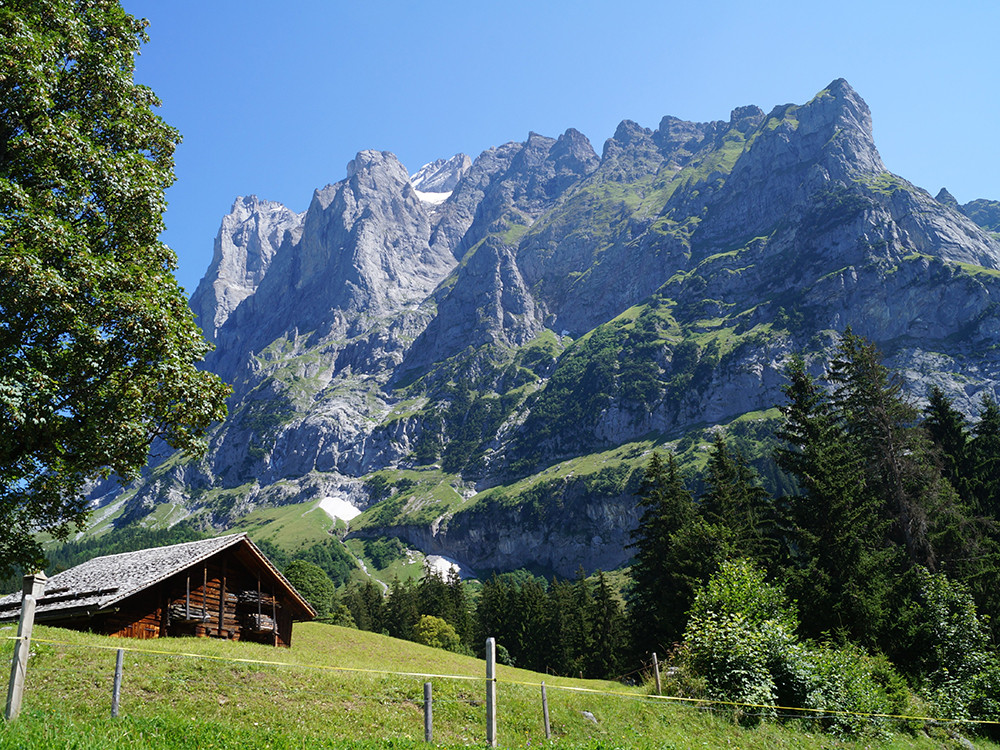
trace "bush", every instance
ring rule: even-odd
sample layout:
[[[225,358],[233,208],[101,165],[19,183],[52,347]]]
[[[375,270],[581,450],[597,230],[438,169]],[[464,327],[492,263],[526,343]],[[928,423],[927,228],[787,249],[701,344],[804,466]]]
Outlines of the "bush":
[[[796,620],[780,589],[765,583],[763,571],[748,560],[724,561],[719,570],[696,596],[684,635],[684,647],[688,669],[705,678],[708,698],[747,705],[734,707],[734,714],[742,723],[752,723],[762,715],[773,715],[777,689],[775,676],[795,639]]]
[[[903,715],[907,713],[909,694],[904,682],[884,656],[873,657],[856,646],[810,648],[798,644],[785,653],[778,680],[782,687],[781,698],[788,705],[821,711],[817,719],[824,731],[843,737],[866,735],[885,737],[893,722],[881,715]]]
[[[285,567],[284,575],[295,588],[316,610],[318,619],[326,617],[330,614],[335,592],[335,585],[322,568],[313,563],[303,560],[293,560]]]
[[[926,678],[925,691],[928,697],[948,719],[994,719],[1000,716],[1000,703],[996,697],[1000,686],[1000,666],[990,649],[988,628],[979,616],[972,596],[962,583],[948,579],[944,574],[933,574],[919,568],[918,577],[922,602],[922,621],[928,625],[933,646],[933,660]]]
[[[782,590],[765,582],[765,573],[748,560],[724,562],[697,596],[690,612],[682,650],[682,668],[705,680],[705,693],[710,699],[732,703],[735,718],[745,724],[776,714],[776,706],[813,709],[823,713],[819,721],[824,730],[842,736],[883,735],[891,720],[869,714],[904,714],[910,696],[903,681],[884,657],[872,657],[857,647],[814,647],[796,642],[797,620]]]
[[[421,615],[413,631],[413,640],[421,644],[433,647],[461,653],[465,650],[460,638],[453,626],[441,618],[426,614]]]

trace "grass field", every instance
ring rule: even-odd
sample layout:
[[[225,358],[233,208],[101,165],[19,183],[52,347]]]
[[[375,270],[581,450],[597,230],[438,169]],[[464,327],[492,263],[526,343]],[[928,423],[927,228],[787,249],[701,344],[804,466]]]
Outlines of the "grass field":
[[[80,750],[115,748],[423,748],[423,682],[434,684],[434,741],[447,748],[485,745],[485,667],[482,661],[366,632],[313,623],[296,624],[292,649],[201,639],[121,640],[45,627],[35,629],[22,715],[12,723],[0,723],[0,748],[62,748]],[[726,715],[698,706],[650,698],[650,687],[624,687],[616,683],[564,679],[501,666],[498,671],[498,733],[500,746],[651,750],[665,748],[957,748],[962,746],[941,727],[894,735],[884,740],[846,741],[822,734],[807,719],[765,723],[750,729],[738,726]],[[110,700],[117,647],[126,648],[120,717],[110,719]],[[547,683],[553,738],[549,743],[544,738],[539,682]],[[7,674],[14,629],[0,629],[0,663]],[[975,747],[998,747],[975,738]]]

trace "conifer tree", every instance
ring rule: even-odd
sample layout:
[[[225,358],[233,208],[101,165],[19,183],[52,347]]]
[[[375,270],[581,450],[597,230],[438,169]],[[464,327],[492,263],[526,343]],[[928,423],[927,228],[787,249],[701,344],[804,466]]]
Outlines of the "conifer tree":
[[[571,658],[570,674],[577,675],[585,671],[592,648],[592,631],[593,599],[590,584],[581,565],[571,588],[570,606],[566,623],[565,637],[567,651]]]
[[[843,335],[835,357],[829,364],[827,377],[833,388],[832,401],[841,425],[863,462],[867,489],[882,500],[882,515],[890,522],[892,535],[904,545],[910,564],[924,565],[933,571],[935,565],[934,554],[927,536],[927,508],[934,493],[940,490],[939,481],[928,458],[927,446],[921,442],[921,433],[913,427],[917,414],[916,409],[903,397],[900,379],[881,364],[881,356],[876,347],[854,334],[849,327]]]
[[[382,590],[370,577],[362,584],[354,584],[349,587],[344,598],[344,603],[347,607],[358,629],[379,633],[385,629],[385,603]]]
[[[624,656],[628,645],[624,612],[621,604],[614,594],[603,571],[598,570],[597,581],[593,591],[590,621],[591,625],[591,644],[586,666],[587,673],[591,678],[614,679],[621,673]]]
[[[520,619],[516,646],[518,663],[526,668],[542,671],[546,665],[547,657],[552,648],[553,635],[546,627],[548,608],[548,595],[544,584],[533,576],[522,581],[517,592],[517,614]]]
[[[398,578],[394,578],[385,599],[384,614],[384,627],[390,636],[413,641],[414,635],[414,628],[419,619],[421,613],[418,606],[418,597],[416,588],[412,581],[400,582]]]
[[[668,454],[666,463],[658,453],[654,453],[645,471],[642,483],[638,491],[639,504],[643,511],[630,546],[635,550],[631,571],[633,586],[629,607],[634,643],[637,653],[656,651],[664,654],[684,630],[685,615],[693,599],[695,587],[703,575],[706,579],[718,555],[718,541],[709,525],[699,519],[694,501],[685,486],[672,454]]]
[[[520,663],[524,624],[519,615],[520,606],[518,588],[513,576],[509,574],[494,575],[484,583],[477,606],[477,619],[480,629],[479,645],[484,643],[486,637],[494,637],[498,645],[503,645],[515,662]]]
[[[969,487],[967,472],[969,441],[964,415],[953,407],[952,403],[938,386],[932,386],[929,395],[929,403],[925,410],[925,418],[923,425],[934,444],[940,452],[942,472],[963,499],[972,500],[972,494]]]
[[[473,644],[473,620],[466,588],[457,569],[453,566],[449,572],[447,581],[448,595],[453,620],[449,620],[461,639],[464,645],[471,648]]]
[[[755,473],[739,453],[729,449],[721,432],[716,432],[706,472],[706,490],[700,498],[699,509],[705,520],[720,529],[720,537],[725,538],[735,554],[751,558],[767,566],[772,565],[779,552],[779,545],[774,536],[774,509],[770,496],[757,480]]]
[[[780,466],[798,478],[803,493],[788,499],[790,535],[791,567],[786,573],[788,593],[800,603],[802,628],[807,636],[818,638],[830,634],[872,645],[885,617],[885,599],[887,595],[886,566],[891,560],[883,544],[887,524],[880,518],[878,501],[867,491],[864,461],[844,429],[825,390],[808,373],[802,358],[793,358],[787,369],[789,384],[784,388],[788,403],[781,407],[784,420],[778,435],[786,444],[775,455]]]
[[[545,621],[545,629],[548,641],[547,645],[544,671],[562,675],[570,675],[572,655],[569,649],[568,623],[572,609],[572,591],[570,583],[553,578],[549,585]]]
[[[991,395],[985,394],[982,399],[982,407],[977,421],[973,429],[973,435],[969,444],[967,472],[970,488],[980,512],[994,520],[1000,522],[1000,407]]]

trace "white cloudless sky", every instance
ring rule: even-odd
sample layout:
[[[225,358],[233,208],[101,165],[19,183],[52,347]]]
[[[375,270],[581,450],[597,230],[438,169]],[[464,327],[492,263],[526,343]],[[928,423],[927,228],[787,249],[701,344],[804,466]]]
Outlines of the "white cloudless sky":
[[[165,241],[179,254],[178,280],[190,295],[207,268],[220,221],[238,195],[255,194],[303,212],[316,188],[344,179],[346,163],[366,148],[393,151],[412,173],[428,161],[462,152],[474,157],[491,146],[525,138],[530,130],[554,137],[572,126],[587,135],[598,153],[623,118],[654,129],[665,114],[693,121],[727,120],[733,107],[754,103],[766,111],[783,103],[804,103],[835,78],[846,78],[872,109],[876,143],[888,169],[935,194],[944,185],[962,202],[981,197],[1000,199],[1000,94],[998,90],[1000,6],[995,0],[795,2],[531,0],[420,0],[290,0],[286,3],[219,0],[123,0],[128,13],[149,19],[149,40],[137,61],[136,80],[151,87],[162,100],[161,116],[184,135],[176,155],[176,183],[168,192]]]

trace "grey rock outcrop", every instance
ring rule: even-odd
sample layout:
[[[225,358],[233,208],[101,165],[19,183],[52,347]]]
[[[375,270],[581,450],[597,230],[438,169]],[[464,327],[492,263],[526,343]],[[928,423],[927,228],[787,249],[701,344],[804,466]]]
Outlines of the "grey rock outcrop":
[[[518,506],[517,493],[554,465],[649,440],[667,442],[771,408],[782,399],[783,367],[795,352],[821,362],[847,324],[879,345],[919,399],[931,385],[941,386],[967,412],[1000,385],[1000,244],[990,232],[991,201],[960,206],[943,191],[937,198],[886,170],[875,146],[869,107],[844,80],[836,80],[806,104],[735,108],[728,119],[699,124],[665,116],[654,130],[625,119],[597,155],[586,137],[571,128],[555,139],[534,133],[470,159],[462,154],[424,166],[411,177],[391,152],[363,151],[349,164],[345,179],[315,191],[305,215],[253,198],[238,200],[220,228],[215,257],[191,304],[218,347],[206,364],[235,385],[229,418],[214,431],[205,460],[154,469],[124,504],[124,518],[144,519],[159,502],[186,506],[173,517],[202,513],[217,527],[253,507],[336,493],[365,508],[373,499],[365,480],[409,468],[439,484],[375,509],[387,517],[364,532],[398,534],[423,549],[487,569],[537,565],[568,575],[583,566],[613,567],[626,561],[628,534],[637,519],[634,498],[618,484],[564,476]],[[463,502],[438,506],[437,488],[446,482]],[[511,493],[502,504],[477,493],[498,487]],[[228,492],[229,504],[198,499]]]
[[[461,179],[470,169],[472,162],[469,156],[465,154],[457,154],[449,159],[440,159],[425,165],[414,174],[410,176],[411,185],[417,190],[424,193],[449,193],[453,191]]]
[[[207,339],[214,342],[218,330],[242,301],[253,294],[269,268],[272,258],[286,236],[295,233],[301,226],[303,217],[277,202],[261,200],[252,196],[237,198],[229,214],[223,219],[215,241],[212,262],[191,298],[190,305]]]

